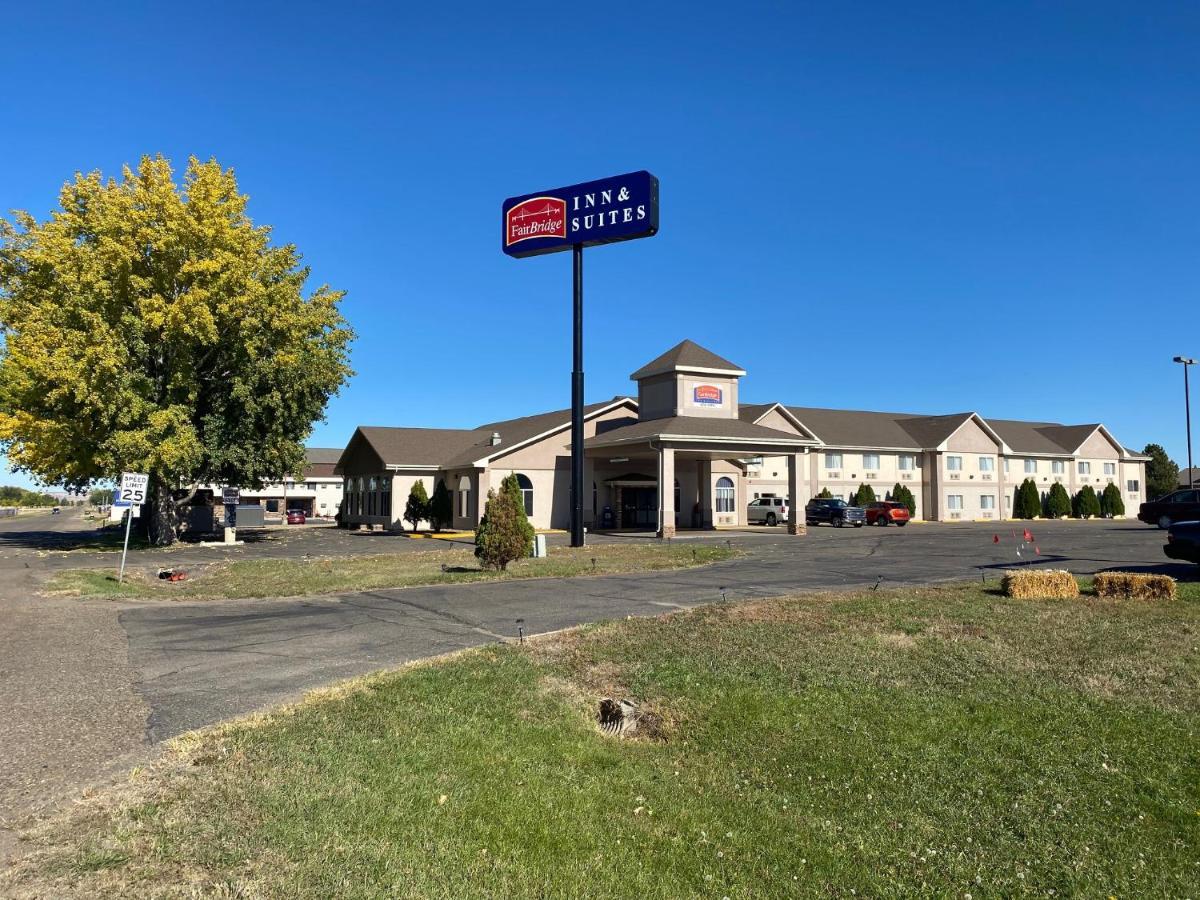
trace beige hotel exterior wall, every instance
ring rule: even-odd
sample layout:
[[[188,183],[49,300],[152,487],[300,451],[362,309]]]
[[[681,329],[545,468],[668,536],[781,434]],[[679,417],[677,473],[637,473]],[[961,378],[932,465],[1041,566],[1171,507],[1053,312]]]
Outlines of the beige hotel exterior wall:
[[[949,438],[945,452],[905,452],[916,457],[914,470],[904,472],[897,467],[901,451],[827,447],[811,450],[806,467],[807,499],[827,488],[835,497],[849,498],[863,482],[872,486],[880,500],[900,482],[911,489],[917,501],[917,518],[945,521],[990,521],[1011,517],[1013,493],[1026,478],[1033,478],[1043,495],[1058,480],[1072,496],[1086,483],[1099,492],[1111,481],[1121,488],[1128,517],[1136,514],[1137,507],[1145,499],[1144,462],[1120,462],[1118,450],[1101,434],[1093,435],[1080,449],[1080,456],[1017,455],[1002,456],[997,442],[972,419]],[[766,457],[748,480],[746,502],[765,494],[787,497],[786,460],[782,457]],[[878,451],[880,464],[874,478],[867,478],[862,455]],[[837,469],[826,469],[825,453],[841,453],[843,465]],[[947,458],[951,456],[961,457],[961,470],[949,470]],[[1090,462],[1091,474],[1078,475],[1078,462]],[[950,510],[950,496],[962,497],[962,509]],[[1115,474],[1104,474],[1105,462],[1115,465]],[[1033,460],[1034,472],[1025,472],[1025,459]],[[981,458],[992,459],[990,472],[980,463]],[[984,496],[992,497],[990,509],[984,509]],[[1128,490],[1130,480],[1138,482],[1138,490]],[[1062,473],[1053,472],[1055,462],[1062,463]]]

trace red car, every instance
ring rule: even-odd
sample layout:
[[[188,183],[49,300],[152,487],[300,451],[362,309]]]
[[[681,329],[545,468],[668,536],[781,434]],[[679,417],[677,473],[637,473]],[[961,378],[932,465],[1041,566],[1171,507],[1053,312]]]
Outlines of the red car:
[[[880,501],[867,505],[866,510],[866,524],[871,525],[877,525],[886,526],[893,523],[899,526],[903,526],[907,524],[911,517],[908,509],[904,504],[891,501]]]
[[[304,525],[306,522],[306,515],[303,509],[292,509],[287,511],[286,516],[286,523],[289,525]]]

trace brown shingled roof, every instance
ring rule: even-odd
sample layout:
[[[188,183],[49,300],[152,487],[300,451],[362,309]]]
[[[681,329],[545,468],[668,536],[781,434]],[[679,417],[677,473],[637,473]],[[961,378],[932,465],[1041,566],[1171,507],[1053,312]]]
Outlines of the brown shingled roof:
[[[689,340],[684,340],[630,375],[631,380],[636,380],[681,369],[700,369],[715,370],[743,376],[746,372],[739,366],[725,359]]]
[[[571,411],[566,409],[484,424],[472,429],[452,429],[361,426],[356,431],[368,444],[384,465],[440,466],[448,468],[468,466],[490,455],[502,453],[525,441],[544,433],[569,426]],[[621,402],[632,402],[629,398],[616,397],[603,402],[584,405],[584,417]],[[502,442],[494,447],[491,443],[491,435],[498,431]]]

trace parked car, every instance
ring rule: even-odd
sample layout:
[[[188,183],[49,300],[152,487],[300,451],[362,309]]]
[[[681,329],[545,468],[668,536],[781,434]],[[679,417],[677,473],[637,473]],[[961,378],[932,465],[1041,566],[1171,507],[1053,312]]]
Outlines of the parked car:
[[[762,497],[754,500],[749,504],[747,518],[748,524],[762,524],[773,526],[789,520],[789,507],[788,502],[785,498],[777,497]]]
[[[1176,523],[1169,528],[1167,536],[1167,542],[1164,546],[1164,553],[1169,558],[1187,561],[1200,564],[1200,521]]]
[[[1185,489],[1177,491],[1153,501],[1141,504],[1138,515],[1138,519],[1148,524],[1153,524],[1163,529],[1168,529],[1174,522],[1179,522],[1200,520],[1200,490]]]
[[[289,525],[302,525],[306,523],[306,515],[304,510],[300,509],[287,510],[286,517],[286,523]]]
[[[866,524],[885,526],[894,523],[899,526],[905,526],[910,519],[910,514],[906,504],[890,501],[880,501],[868,504],[865,510]]]
[[[833,498],[815,498],[806,505],[805,514],[807,524],[813,525],[827,522],[835,527],[842,527],[847,524],[852,525],[857,528],[862,527],[866,522],[865,511],[860,507],[848,505],[844,500]]]

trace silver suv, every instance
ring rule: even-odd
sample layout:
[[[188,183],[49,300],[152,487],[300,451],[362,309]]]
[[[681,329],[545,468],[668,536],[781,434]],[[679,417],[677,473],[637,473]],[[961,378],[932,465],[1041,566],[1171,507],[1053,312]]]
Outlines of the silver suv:
[[[761,497],[754,500],[749,504],[747,518],[748,524],[764,524],[772,526],[789,520],[789,507],[786,499],[779,497]]]

